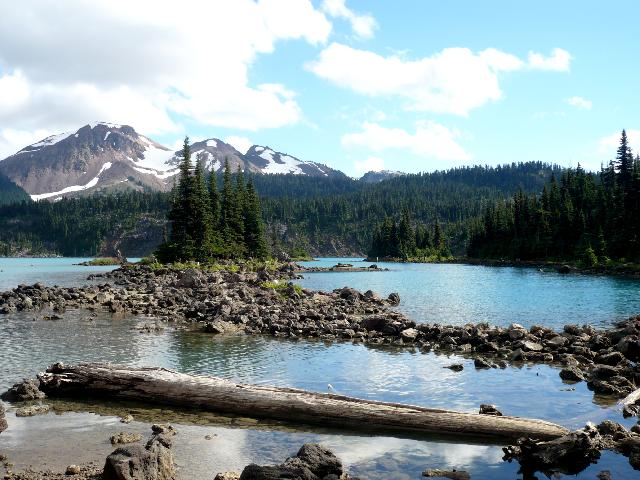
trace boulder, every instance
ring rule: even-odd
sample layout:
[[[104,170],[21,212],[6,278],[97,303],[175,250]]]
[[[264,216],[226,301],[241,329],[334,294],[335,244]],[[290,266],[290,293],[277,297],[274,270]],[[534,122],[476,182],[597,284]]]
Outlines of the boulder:
[[[414,341],[418,335],[419,331],[414,328],[407,328],[409,329],[402,330],[400,333],[401,338],[405,341]]]
[[[583,374],[577,367],[573,366],[569,366],[562,369],[559,374],[562,380],[573,382],[577,382],[585,380],[585,378]]]
[[[21,382],[13,385],[9,390],[0,395],[0,399],[10,402],[17,402],[42,399],[45,398],[45,394],[39,390],[40,382],[36,379],[26,379]]]
[[[102,476],[102,480],[173,480],[177,478],[171,450],[172,445],[171,438],[165,434],[158,434],[151,437],[145,446],[134,444],[118,448],[107,457]]]
[[[399,305],[400,303],[400,297],[398,293],[394,292],[388,296],[387,301],[390,305],[395,306]]]
[[[183,288],[194,288],[202,286],[204,277],[201,271],[194,269],[187,269],[179,275],[178,280],[176,286]]]
[[[281,479],[300,480],[307,480],[340,479],[343,475],[343,469],[341,461],[329,450],[317,444],[305,444],[298,452],[296,456],[287,459],[283,464],[276,466],[261,466],[253,464],[249,465],[245,468],[240,476],[240,480],[277,480]]]

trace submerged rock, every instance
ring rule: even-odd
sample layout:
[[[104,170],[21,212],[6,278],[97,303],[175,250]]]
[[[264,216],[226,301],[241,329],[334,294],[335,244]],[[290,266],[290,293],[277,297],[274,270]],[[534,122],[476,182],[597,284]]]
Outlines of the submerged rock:
[[[136,433],[121,432],[111,436],[110,441],[112,445],[133,443],[141,441],[143,437],[140,434]]]
[[[422,476],[430,478],[447,478],[453,480],[470,480],[470,476],[468,472],[465,471],[451,470],[430,469],[422,472]]]
[[[30,406],[24,407],[17,409],[15,413],[16,417],[29,417],[49,413],[50,409],[49,405],[34,405]]]

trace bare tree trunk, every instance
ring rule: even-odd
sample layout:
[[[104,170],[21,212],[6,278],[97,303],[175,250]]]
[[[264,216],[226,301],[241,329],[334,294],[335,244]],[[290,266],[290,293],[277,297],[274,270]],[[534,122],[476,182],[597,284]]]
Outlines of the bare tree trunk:
[[[51,396],[93,396],[103,399],[114,398],[129,399],[194,408],[253,417],[327,426],[362,429],[379,432],[425,433],[505,439],[513,439],[525,436],[542,440],[554,439],[569,432],[564,427],[542,420],[505,416],[494,416],[427,408],[402,404],[364,400],[340,395],[310,392],[298,389],[239,384],[221,378],[180,373],[161,368],[138,368],[104,364],[87,364],[71,365],[55,364],[39,376],[44,391]]]

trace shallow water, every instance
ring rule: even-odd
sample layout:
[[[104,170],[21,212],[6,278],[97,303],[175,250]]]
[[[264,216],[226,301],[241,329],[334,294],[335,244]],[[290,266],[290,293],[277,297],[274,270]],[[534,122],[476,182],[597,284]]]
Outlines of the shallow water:
[[[237,381],[299,387],[322,392],[330,390],[359,397],[476,412],[480,403],[494,403],[506,414],[543,418],[572,428],[607,418],[627,424],[615,407],[594,398],[584,383],[564,385],[556,368],[545,366],[512,366],[502,370],[475,371],[471,359],[387,348],[373,349],[357,344],[278,340],[264,337],[217,337],[175,330],[169,326],[161,333],[138,333],[134,327],[152,321],[142,317],[116,318],[104,313],[93,319],[84,311],[68,311],[60,321],[42,321],[42,313],[34,312],[0,316],[0,391],[24,376],[31,376],[55,361],[108,361],[132,365],[161,366],[181,371],[217,375]],[[140,420],[125,426],[112,414],[99,415],[83,412],[51,413],[41,417],[17,419],[13,407],[8,411],[9,429],[0,435],[0,449],[19,468],[29,465],[62,469],[69,464],[102,459],[113,449],[107,438],[118,431],[137,431],[148,437],[150,422],[172,420],[180,433],[175,438],[175,455],[183,479],[210,479],[219,471],[238,470],[250,462],[278,464],[307,441],[319,441],[336,451],[352,474],[375,479],[418,479],[425,468],[453,468],[469,470],[473,479],[519,479],[517,464],[504,463],[500,446],[454,443],[445,440],[387,437],[303,428],[258,428],[249,421],[212,425],[204,414],[189,420],[174,412],[156,409],[134,414]],[[365,283],[379,277],[380,293],[389,293],[383,288],[399,291],[407,307],[412,293],[407,283],[403,292],[391,282],[397,272],[309,274],[305,282],[320,282],[349,285],[365,289],[353,279]],[[54,268],[56,281],[47,281],[49,273],[17,270],[12,279],[14,283],[34,283],[26,279],[39,277],[47,283],[70,284],[82,282],[90,267],[62,267],[63,262]],[[605,453],[600,461],[577,477],[593,479],[599,470],[610,469],[615,479],[637,478],[625,458]],[[443,265],[443,275],[459,275],[457,265]],[[442,367],[461,362],[465,369],[458,373]],[[417,275],[427,276],[419,265]],[[568,277],[557,277],[556,284]],[[446,321],[455,324],[455,316]],[[504,269],[495,269],[499,276]]]
[[[591,324],[598,327],[606,327],[617,321],[640,313],[640,280],[631,278],[578,275],[562,275],[552,270],[541,272],[534,268],[496,267],[456,264],[437,264],[387,263],[379,262],[378,266],[390,271],[356,272],[307,272],[304,279],[296,282],[304,287],[317,290],[329,290],[349,286],[362,291],[371,290],[385,297],[392,292],[399,292],[401,299],[399,309],[418,322],[456,324],[487,322],[496,325],[508,325],[515,322],[528,326],[539,324],[558,329],[567,323]],[[322,259],[318,262],[301,262],[308,266],[332,266],[338,261],[351,263],[355,266],[369,266],[372,262],[363,262],[359,259]]]

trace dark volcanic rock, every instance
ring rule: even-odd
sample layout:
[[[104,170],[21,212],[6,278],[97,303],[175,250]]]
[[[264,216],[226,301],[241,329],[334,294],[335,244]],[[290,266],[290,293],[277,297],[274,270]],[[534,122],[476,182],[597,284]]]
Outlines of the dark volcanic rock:
[[[480,404],[479,414],[498,416],[502,416],[502,413],[497,409],[495,405],[485,404]]]
[[[26,379],[21,382],[13,385],[9,390],[0,395],[0,399],[10,402],[16,402],[34,400],[45,398],[45,394],[39,390],[39,381],[36,379]]]
[[[329,450],[317,444],[305,444],[298,452],[296,456],[287,459],[283,464],[276,466],[260,466],[253,464],[249,465],[245,468],[240,476],[240,480],[277,480],[281,479],[302,480],[321,480],[338,479],[343,478],[343,469],[341,461]]]

